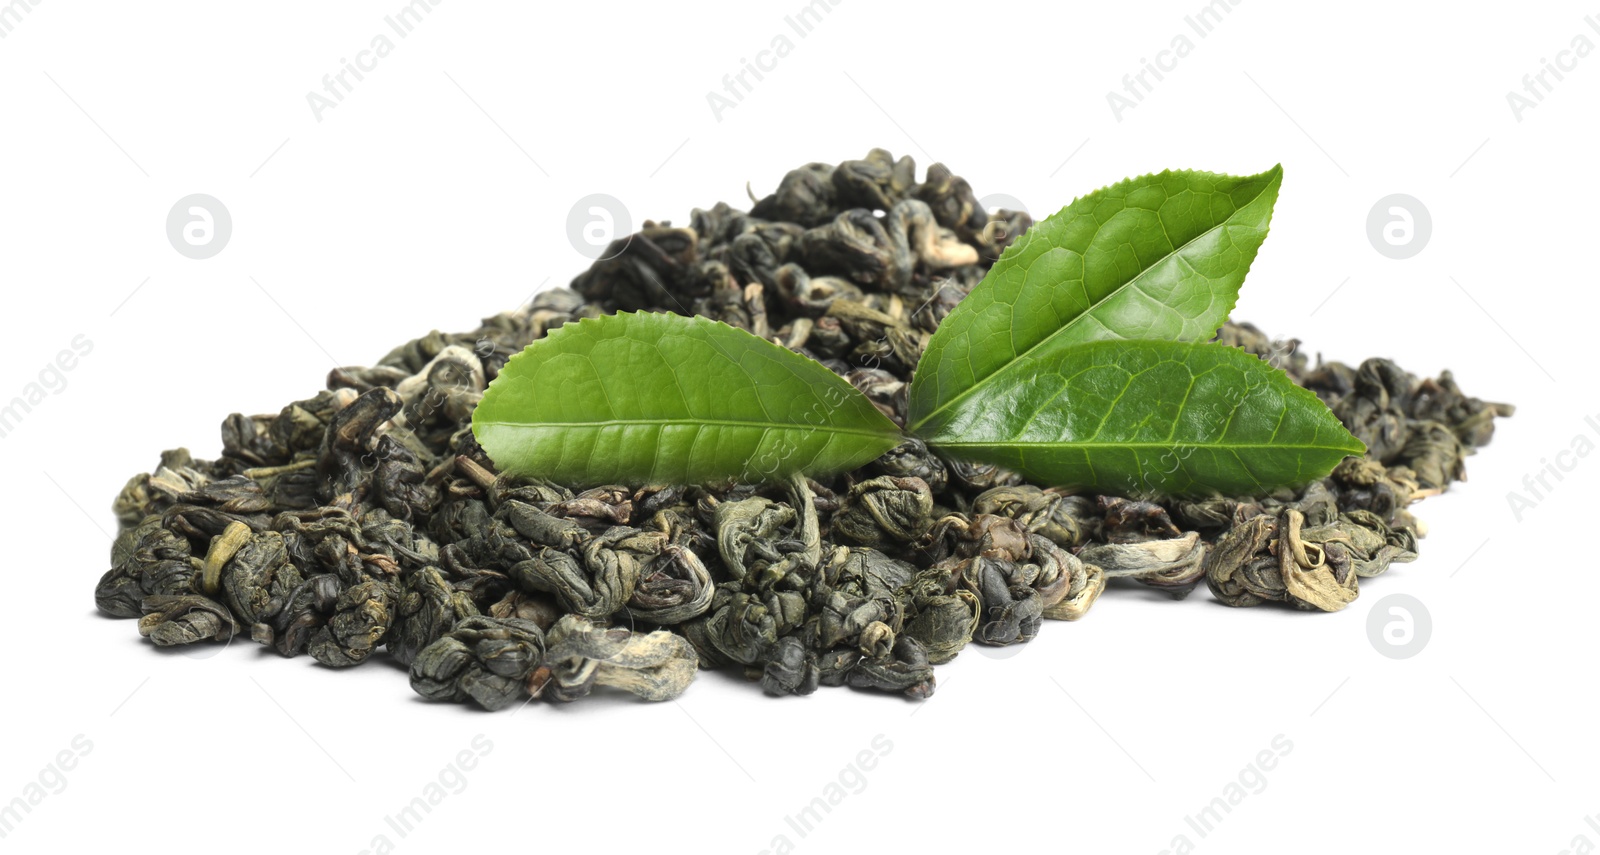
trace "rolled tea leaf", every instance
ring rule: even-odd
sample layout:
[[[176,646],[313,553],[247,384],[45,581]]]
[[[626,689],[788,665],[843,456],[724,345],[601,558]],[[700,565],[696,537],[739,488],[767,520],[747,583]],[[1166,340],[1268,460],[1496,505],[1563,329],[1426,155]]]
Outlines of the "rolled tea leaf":
[[[647,701],[670,701],[684,693],[698,671],[698,659],[693,645],[683,636],[663,629],[647,633],[601,626],[580,616],[568,614],[558,621],[547,636],[548,650],[543,666],[527,676],[528,693],[561,704],[587,696],[595,685],[622,688]]]
[[[857,468],[899,443],[899,429],[850,384],[816,362],[743,331],[704,318],[650,313],[622,313],[565,325],[512,358],[490,386],[472,417],[478,441],[501,470],[569,483],[699,483],[716,480],[767,481],[800,471],[817,475]]]
[[[919,435],[963,403],[992,401],[988,389],[1015,384],[1074,345],[1101,340],[1154,340],[1199,341],[1211,339],[1234,307],[1240,287],[1266,234],[1283,174],[1279,165],[1263,173],[1246,177],[1191,171],[1170,171],[1129,179],[1079,198],[1058,213],[1036,224],[1006,251],[937,329],[918,365],[909,394],[908,429]]]
[[[1016,361],[1025,370],[1008,373],[989,384],[982,399],[969,398],[944,411],[925,429],[924,438],[935,450],[994,463],[1018,472],[1034,481],[1130,496],[1149,495],[1262,494],[1280,486],[1302,484],[1324,476],[1348,455],[1361,455],[1365,450],[1313,393],[1292,383],[1284,372],[1235,347],[1169,342],[1097,342],[1041,359],[1030,355]]]
[[[546,641],[543,631],[534,622],[514,618],[500,619],[483,616],[472,616],[463,619],[448,633],[424,648],[410,664],[411,688],[427,699],[441,701],[472,701],[489,710],[503,709],[524,694],[527,677],[545,661]]]

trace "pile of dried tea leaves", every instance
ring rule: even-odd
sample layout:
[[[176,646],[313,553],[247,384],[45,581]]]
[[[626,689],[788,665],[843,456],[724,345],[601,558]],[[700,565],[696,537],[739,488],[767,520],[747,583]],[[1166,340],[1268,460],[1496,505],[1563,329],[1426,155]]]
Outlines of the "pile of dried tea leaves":
[[[875,149],[865,159],[797,168],[747,213],[724,204],[693,212],[686,228],[651,222],[615,244],[568,288],[550,290],[462,335],[434,332],[398,347],[372,367],[334,369],[324,391],[269,415],[227,417],[220,459],[198,460],[182,449],[165,452],[156,471],[132,478],[114,504],[122,528],[94,597],[105,615],[138,619],[139,633],[160,646],[225,641],[243,633],[287,656],[308,655],[327,666],[356,666],[381,649],[409,667],[413,689],[431,700],[471,701],[494,710],[530,697],[569,702],[607,685],[656,701],[678,696],[701,668],[740,668],[770,695],[805,694],[829,684],[927,696],[935,689],[933,665],[953,659],[969,642],[1003,646],[1033,639],[1044,619],[1079,619],[1116,576],[1185,596],[1201,583],[1232,607],[1277,602],[1304,609],[1339,610],[1356,598],[1360,580],[1416,558],[1422,527],[1407,508],[1464,476],[1463,461],[1513,408],[1464,396],[1449,374],[1421,380],[1386,360],[1310,365],[1293,342],[1275,342],[1247,323],[1225,325],[1218,338],[1270,361],[1322,398],[1370,451],[1305,489],[1252,498],[1168,501],[1077,493],[1033,485],[996,468],[942,460],[913,438],[855,473],[779,484],[589,488],[499,477],[468,426],[475,403],[511,356],[562,323],[626,309],[691,313],[720,320],[818,359],[865,393],[889,417],[904,424],[908,378],[932,331],[1031,220],[1025,212],[985,213],[968,184],[937,163],[917,182],[912,161]]]

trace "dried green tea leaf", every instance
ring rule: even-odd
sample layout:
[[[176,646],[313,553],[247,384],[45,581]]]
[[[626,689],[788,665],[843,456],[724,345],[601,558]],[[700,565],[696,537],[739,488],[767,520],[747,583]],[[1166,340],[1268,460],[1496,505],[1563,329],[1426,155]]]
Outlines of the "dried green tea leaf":
[[[846,381],[814,361],[751,334],[705,318],[649,313],[621,313],[562,326],[511,359],[488,389],[472,417],[478,441],[503,471],[574,483],[696,483],[731,478],[747,481],[772,481],[797,471],[817,475],[860,467],[900,442],[898,428]]]
[[[1210,340],[1233,308],[1242,282],[1265,237],[1283,174],[1280,165],[1247,178],[1192,171],[1170,171],[1129,179],[1080,198],[1036,225],[1005,251],[981,281],[940,324],[918,366],[910,389],[908,429],[920,436],[950,408],[972,401],[987,401],[995,384],[1014,385],[1038,364],[1049,362],[1074,345],[1107,339],[1197,341]]]
[[[1026,356],[1016,361],[1020,369],[989,382],[982,398],[969,398],[940,413],[923,431],[929,446],[956,456],[970,457],[1010,468],[1036,482],[1082,487],[1119,495],[1261,494],[1279,486],[1305,483],[1324,476],[1345,457],[1365,450],[1314,394],[1294,384],[1284,372],[1239,349],[1216,344],[1111,341],[1082,345],[1048,357]]]

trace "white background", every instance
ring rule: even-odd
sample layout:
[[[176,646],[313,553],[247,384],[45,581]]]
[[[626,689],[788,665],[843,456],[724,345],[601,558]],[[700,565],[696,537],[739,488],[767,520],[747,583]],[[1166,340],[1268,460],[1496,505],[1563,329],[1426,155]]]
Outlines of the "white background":
[[[399,852],[613,848],[761,852],[783,834],[798,852],[885,849],[1159,852],[1184,833],[1196,852],[1561,851],[1595,832],[1594,640],[1596,459],[1583,459],[1518,522],[1506,496],[1572,442],[1599,409],[1593,376],[1596,103],[1600,58],[1584,57],[1519,122],[1505,96],[1583,32],[1593,4],[1241,3],[1203,39],[1184,24],[1203,0],[1130,4],[841,3],[733,109],[716,118],[706,95],[774,39],[803,0],[627,4],[443,3],[318,122],[305,97],[371,41],[402,1],[151,4],[44,0],[0,38],[0,248],[5,346],[0,402],[20,392],[80,333],[94,349],[0,444],[3,463],[5,709],[0,802],[21,794],[79,733],[94,747],[0,844],[26,852],[75,846],[360,852],[385,833]],[[1470,466],[1471,481],[1414,508],[1431,527],[1420,561],[1363,584],[1361,599],[1338,615],[1221,607],[1203,590],[1181,603],[1142,590],[1111,590],[1081,623],[1049,623],[1036,642],[998,657],[973,648],[939,672],[939,694],[923,704],[840,689],[779,701],[722,674],[704,674],[681,702],[653,705],[602,699],[495,714],[419,701],[399,668],[377,661],[341,674],[240,641],[206,659],[154,650],[129,623],[96,616],[90,590],[106,566],[115,492],[171,446],[214,457],[224,415],[270,411],[316,391],[333,364],[365,364],[429,328],[466,329],[587,265],[566,237],[569,208],[591,192],[615,195],[640,223],[769,192],[790,167],[861,156],[874,145],[949,165],[982,195],[1009,193],[1039,215],[1125,176],[1174,166],[1251,174],[1281,161],[1286,173],[1272,228],[1235,314],[1337,360],[1388,355],[1416,373],[1452,368],[1468,393],[1521,407]],[[232,241],[209,261],[180,257],[163,234],[168,208],[188,193],[211,193],[232,211]],[[1414,195],[1432,212],[1432,240],[1409,261],[1382,257],[1365,236],[1369,208],[1392,192]],[[1394,592],[1425,603],[1434,634],[1414,659],[1385,659],[1368,640],[1368,613]],[[493,745],[466,780],[403,839],[384,820],[422,792],[478,733]],[[807,837],[786,823],[881,733],[893,748]],[[1293,749],[1206,837],[1185,824],[1281,734]],[[1195,46],[1120,122],[1105,97],[1182,32]]]

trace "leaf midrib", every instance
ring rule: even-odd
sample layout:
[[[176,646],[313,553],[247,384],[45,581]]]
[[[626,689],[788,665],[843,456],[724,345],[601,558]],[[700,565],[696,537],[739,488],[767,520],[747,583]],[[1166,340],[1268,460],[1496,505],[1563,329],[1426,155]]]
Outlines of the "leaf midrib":
[[[791,423],[695,418],[586,420],[569,422],[556,421],[506,420],[485,420],[480,423],[486,426],[504,426],[518,428],[556,427],[567,428],[594,428],[624,426],[651,426],[658,425],[735,427],[766,430],[805,430],[817,432],[875,437],[888,437],[891,432],[866,428],[845,428],[822,425],[806,425]]]
[[[1057,448],[1088,449],[1168,449],[1182,447],[1190,447],[1202,449],[1271,449],[1289,451],[1324,450],[1331,451],[1342,451],[1352,455],[1362,453],[1347,446],[1272,442],[1230,443],[1210,443],[1187,441],[1143,442],[1074,442],[1070,441],[1044,442],[1017,440],[1005,442],[984,441],[950,442],[935,440],[927,440],[928,445],[943,448],[973,447],[996,448]]]
[[[1046,346],[1058,336],[1072,328],[1095,309],[1115,298],[1140,280],[1161,261],[1178,254],[1195,242],[1226,226],[1240,211],[1260,198],[1271,185],[1270,181],[1254,196],[1239,206],[1222,221],[1215,226],[1197,235],[1165,255],[1155,263],[1147,267],[1049,335],[1024,352],[1014,356],[1012,360],[974,383],[958,395],[931,411],[915,423],[907,426],[907,432],[915,434],[934,417],[967,397],[996,377],[1011,369],[1013,365]]]

